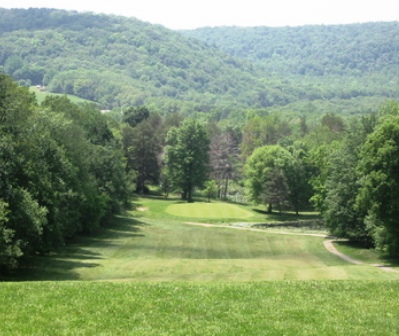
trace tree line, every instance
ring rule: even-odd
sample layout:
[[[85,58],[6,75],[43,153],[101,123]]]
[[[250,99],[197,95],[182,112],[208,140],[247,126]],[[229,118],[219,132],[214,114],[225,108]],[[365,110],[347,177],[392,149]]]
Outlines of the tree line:
[[[95,234],[100,227],[112,224],[112,217],[130,206],[135,193],[148,193],[148,186],[161,184],[164,191],[180,192],[183,198],[192,201],[194,190],[203,186],[208,175],[208,154],[209,138],[204,123],[193,119],[184,119],[180,114],[162,117],[143,106],[104,114],[94,103],[74,104],[65,96],[48,96],[39,106],[34,95],[27,88],[20,86],[7,75],[0,73],[0,271],[5,272],[26,264],[31,256],[58,251],[76,236],[82,234]]]
[[[136,190],[145,193],[147,184],[157,184],[166,197],[170,193],[180,193],[183,199],[192,201],[194,192],[202,190],[203,197],[234,200],[238,197],[265,206],[265,211],[281,213],[288,210],[298,213],[313,208],[320,212],[324,223],[333,235],[346,238],[369,247],[375,247],[391,256],[397,256],[399,251],[396,221],[399,159],[397,153],[399,146],[399,102],[388,101],[375,111],[363,116],[344,118],[333,113],[326,113],[317,120],[308,121],[306,115],[296,117],[262,111],[248,110],[241,124],[186,118],[176,114],[163,118],[148,111],[145,107],[129,109],[122,113],[125,121],[123,128],[125,151],[129,167],[138,176]]]
[[[95,106],[90,104],[80,105],[73,104],[65,97],[47,98],[40,107],[34,97],[27,89],[19,86],[4,74],[0,74],[0,268],[4,270],[17,267],[19,261],[36,254],[44,254],[58,249],[77,234],[93,232],[129,203],[130,195],[130,181],[125,171],[122,146],[111,130],[106,119]]]

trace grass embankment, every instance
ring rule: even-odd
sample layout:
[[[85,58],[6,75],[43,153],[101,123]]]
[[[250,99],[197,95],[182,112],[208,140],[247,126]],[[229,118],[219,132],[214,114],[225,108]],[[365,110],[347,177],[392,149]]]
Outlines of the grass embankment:
[[[47,257],[36,257],[35,264],[18,280],[52,280],[40,282],[12,282],[0,284],[0,335],[371,335],[399,335],[399,311],[398,307],[399,273],[386,272],[371,266],[350,264],[326,251],[321,237],[285,235],[268,230],[258,231],[216,226],[232,224],[226,217],[237,216],[236,220],[249,224],[269,221],[265,214],[247,207],[230,205],[224,209],[222,204],[205,205],[200,203],[195,205],[207,211],[198,211],[195,218],[186,216],[194,212],[193,207],[173,200],[142,199],[138,210],[117,218],[112,227],[102,231],[94,238],[81,238],[67,247],[64,252]],[[213,228],[186,224],[187,218],[198,222],[215,223]],[[53,280],[95,280],[91,281],[57,281]]]

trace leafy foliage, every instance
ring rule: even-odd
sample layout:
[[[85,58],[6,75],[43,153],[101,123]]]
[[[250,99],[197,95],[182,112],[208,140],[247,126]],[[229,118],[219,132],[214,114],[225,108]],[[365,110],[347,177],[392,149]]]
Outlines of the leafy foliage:
[[[161,183],[165,193],[177,191],[190,201],[195,188],[205,187],[209,196],[217,190],[218,198],[229,198],[229,182],[234,180],[234,187],[241,192],[247,186],[253,201],[277,207],[280,211],[286,207],[298,211],[308,206],[310,198],[332,234],[376,247],[398,256],[399,232],[396,224],[397,212],[397,128],[398,102],[389,102],[382,105],[379,113],[348,120],[347,115],[372,112],[388,97],[399,99],[398,78],[399,22],[334,26],[317,26],[270,28],[265,27],[245,28],[230,27],[201,29],[189,32],[175,32],[130,18],[46,9],[12,10],[0,9],[0,68],[19,82],[20,87],[4,74],[0,73],[0,267],[11,268],[24,256],[52,251],[80,232],[92,232],[127,204],[134,179],[136,191],[145,192],[149,183]],[[40,85],[40,89],[79,96],[97,103],[74,104],[64,96],[47,96],[40,105],[24,86]],[[101,114],[97,107],[114,110],[108,114]]]
[[[192,202],[192,195],[195,187],[201,188],[207,179],[208,172],[207,167],[209,160],[209,139],[205,127],[199,122],[194,119],[187,119],[178,127],[172,127],[167,134],[165,152],[165,168],[166,176],[175,190],[180,190],[182,194],[182,198]]]
[[[268,145],[257,148],[247,160],[246,169],[247,182],[251,197],[256,203],[268,204],[268,212],[272,212],[273,205],[277,206],[280,212],[283,206],[287,205],[289,191],[284,170],[288,165],[291,158],[289,152],[280,146],[276,145]]]
[[[398,175],[399,165],[399,118],[397,115],[384,118],[382,122],[368,138],[361,151],[358,169],[363,176],[360,180],[361,186],[357,199],[358,207],[362,210],[367,212],[368,216],[365,221],[373,232],[377,247],[388,252],[389,254],[399,256],[399,228],[397,221],[399,214],[399,206],[398,202],[399,198],[399,179]]]
[[[78,233],[94,231],[109,216],[118,211],[129,199],[127,179],[124,172],[122,152],[115,141],[104,117],[94,106],[88,105],[77,106],[64,97],[48,98],[41,107],[37,106],[31,94],[24,88],[19,87],[7,76],[0,74],[0,187],[0,267],[6,269],[16,267],[18,259],[38,253],[44,253],[57,249]]]

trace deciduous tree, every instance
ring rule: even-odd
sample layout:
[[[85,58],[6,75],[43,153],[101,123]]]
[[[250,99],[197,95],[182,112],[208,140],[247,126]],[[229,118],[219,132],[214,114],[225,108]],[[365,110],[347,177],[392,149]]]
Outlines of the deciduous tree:
[[[246,184],[252,200],[257,203],[268,204],[268,212],[272,212],[274,205],[281,211],[282,207],[289,202],[289,191],[286,176],[284,170],[290,162],[291,156],[287,150],[278,145],[270,145],[257,148],[248,159],[246,165]]]
[[[361,150],[358,170],[362,177],[360,180],[361,187],[357,199],[357,205],[360,210],[367,211],[366,225],[372,230],[377,247],[393,256],[399,256],[399,227],[398,223],[399,213],[399,116],[386,116],[383,120],[369,136]]]
[[[182,194],[182,198],[190,202],[192,201],[193,192],[196,187],[201,188],[206,180],[208,175],[209,147],[210,142],[205,128],[201,123],[194,119],[187,119],[178,127],[172,127],[167,134],[165,153],[165,171],[172,186],[175,190],[179,190]]]

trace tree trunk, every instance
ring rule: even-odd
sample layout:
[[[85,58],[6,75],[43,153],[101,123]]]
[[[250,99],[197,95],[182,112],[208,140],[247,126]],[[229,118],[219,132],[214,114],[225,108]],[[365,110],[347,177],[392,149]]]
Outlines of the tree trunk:
[[[223,198],[226,199],[227,199],[228,186],[229,182],[229,177],[228,174],[225,181],[224,194]]]
[[[192,188],[193,187],[189,186],[187,192],[187,202],[190,203],[192,202]]]

